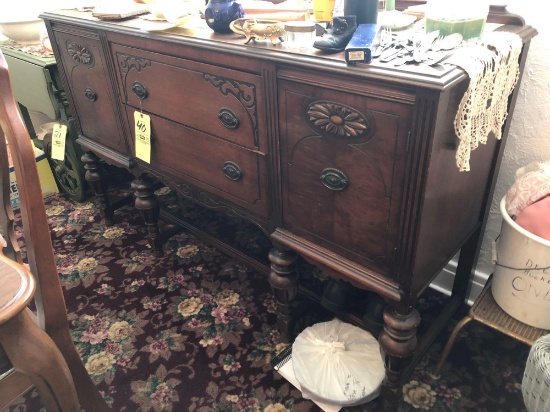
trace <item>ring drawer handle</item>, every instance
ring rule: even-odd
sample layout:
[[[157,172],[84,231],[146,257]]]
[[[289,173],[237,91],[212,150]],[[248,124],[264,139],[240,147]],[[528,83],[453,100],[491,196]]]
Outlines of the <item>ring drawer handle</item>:
[[[85,96],[92,102],[97,100],[97,93],[90,87],[86,87],[84,91]]]
[[[137,97],[141,100],[147,98],[148,94],[148,92],[146,88],[141,83],[136,81],[137,82],[134,82],[132,86],[132,90]]]
[[[320,179],[324,186],[332,190],[337,191],[341,191],[347,188],[348,184],[348,179],[344,172],[340,170],[332,168],[325,168],[320,175]]]
[[[236,129],[239,125],[239,120],[237,116],[234,112],[227,108],[221,108],[218,114],[218,117],[223,126],[224,126],[229,129]]]
[[[223,172],[227,178],[236,181],[240,180],[242,176],[242,173],[240,167],[235,163],[230,161],[226,161],[223,166]]]

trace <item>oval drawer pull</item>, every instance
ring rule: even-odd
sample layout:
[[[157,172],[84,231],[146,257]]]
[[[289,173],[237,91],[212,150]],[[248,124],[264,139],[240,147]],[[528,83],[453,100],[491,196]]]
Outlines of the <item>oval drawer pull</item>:
[[[236,181],[240,180],[242,176],[242,173],[240,167],[235,163],[230,161],[226,161],[223,166],[223,172],[227,178]]]
[[[348,179],[344,172],[340,170],[332,168],[325,168],[320,175],[320,179],[324,186],[332,190],[337,191],[341,191],[347,188],[348,184]]]
[[[239,120],[237,116],[234,112],[227,108],[221,108],[218,114],[218,117],[223,126],[224,126],[229,129],[236,129],[239,125]]]
[[[97,100],[97,93],[90,87],[86,87],[84,91],[85,96],[89,99],[88,100],[92,101],[92,102]]]
[[[132,90],[137,97],[141,100],[147,98],[148,94],[148,92],[146,88],[141,83],[136,81],[137,82],[134,82],[132,86]]]

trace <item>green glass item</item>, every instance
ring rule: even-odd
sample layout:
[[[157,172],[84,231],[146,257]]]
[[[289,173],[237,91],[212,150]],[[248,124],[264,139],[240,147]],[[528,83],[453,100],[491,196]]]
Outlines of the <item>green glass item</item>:
[[[458,33],[462,34],[464,40],[474,39],[480,37],[483,31],[486,19],[484,18],[461,20],[455,20],[435,19],[427,17],[426,20],[426,31],[427,33],[439,30],[440,35],[445,36],[449,35],[453,33]]]

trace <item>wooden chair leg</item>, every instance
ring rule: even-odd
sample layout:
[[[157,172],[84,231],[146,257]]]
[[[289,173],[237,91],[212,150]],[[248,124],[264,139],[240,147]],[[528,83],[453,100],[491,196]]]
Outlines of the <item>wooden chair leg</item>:
[[[0,326],[0,342],[15,369],[27,374],[37,388],[47,411],[80,412],[80,407],[73,380],[68,367],[60,351],[51,339],[31,318],[24,310],[5,323]]]

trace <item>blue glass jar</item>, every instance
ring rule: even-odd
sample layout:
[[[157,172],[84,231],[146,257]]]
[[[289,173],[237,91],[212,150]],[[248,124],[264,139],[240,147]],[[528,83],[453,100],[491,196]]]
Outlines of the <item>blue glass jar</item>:
[[[205,20],[208,26],[217,33],[230,33],[231,31],[229,27],[231,22],[239,18],[244,17],[244,11],[242,5],[235,0],[209,0],[206,6],[205,13]]]

